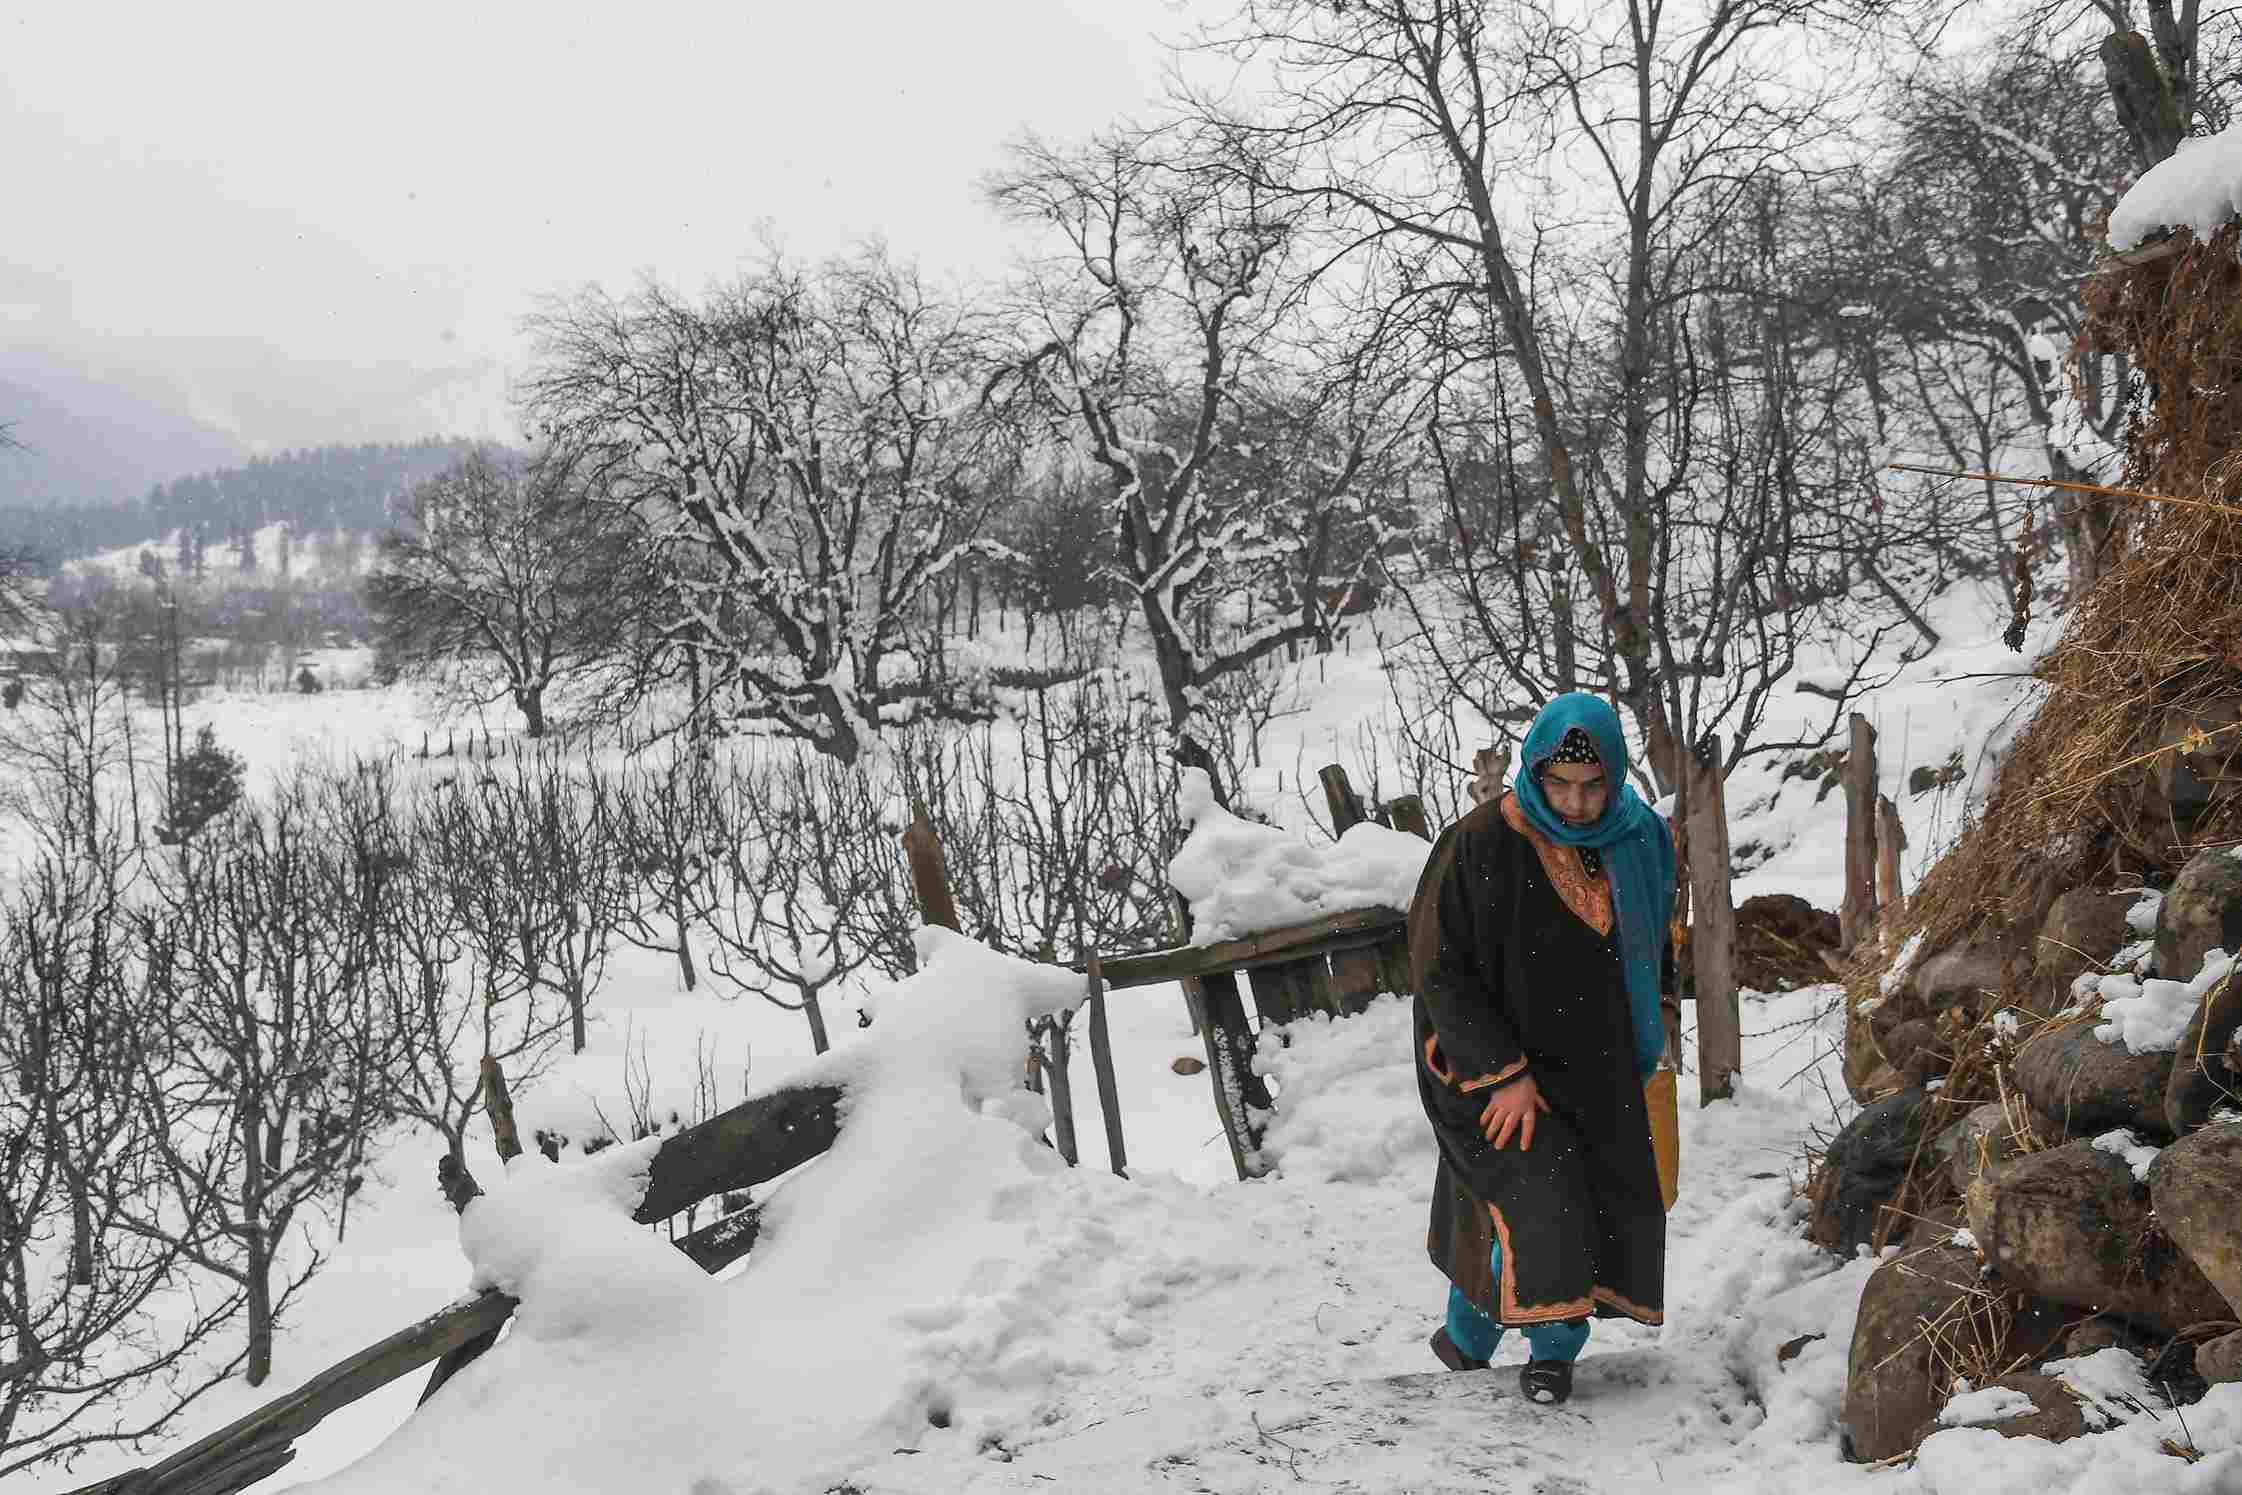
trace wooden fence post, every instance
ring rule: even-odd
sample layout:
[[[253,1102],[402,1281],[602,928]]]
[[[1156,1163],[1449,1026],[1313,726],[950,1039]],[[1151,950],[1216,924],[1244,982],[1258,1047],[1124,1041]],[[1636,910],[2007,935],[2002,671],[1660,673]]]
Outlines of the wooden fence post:
[[[1475,804],[1499,797],[1507,786],[1513,750],[1507,743],[1480,748],[1474,755],[1474,777],[1467,788]]]
[[[1058,1151],[1070,1167],[1077,1165],[1079,1160],[1076,1124],[1068,1065],[1070,1047],[1066,1025],[1058,1016],[1043,1019],[1047,1041],[1045,1059],[1053,1117],[1054,1137]]]
[[[1331,985],[1337,994],[1341,1012],[1350,1015],[1361,1012],[1380,989],[1400,990],[1393,982],[1393,975],[1375,948],[1337,952],[1331,958]],[[1332,763],[1319,772],[1335,834],[1340,836],[1365,819],[1364,804],[1350,785],[1344,766]]]
[[[1196,985],[1209,1076],[1217,1109],[1240,1181],[1265,1174],[1269,1168],[1260,1153],[1264,1120],[1273,1104],[1263,1080],[1251,1067],[1257,1042],[1246,1017],[1236,975],[1226,970],[1200,977],[1183,979],[1187,988]],[[1179,897],[1175,903],[1179,916],[1180,943],[1188,943],[1192,926],[1188,902]]]
[[[1421,797],[1414,795],[1397,797],[1387,807],[1388,822],[1393,829],[1430,841],[1434,840]]]
[[[923,923],[963,932],[949,884],[942,850],[928,818],[920,813],[901,836]]]
[[[1863,934],[1873,926],[1876,904],[1877,837],[1876,832],[1877,771],[1875,730],[1865,717],[1855,712],[1850,717],[1850,735],[1844,778],[1846,813],[1845,881],[1840,913],[1840,954],[1852,954]]]
[[[1692,911],[1690,946],[1698,1013],[1700,1105],[1731,1097],[1742,1064],[1740,1015],[1734,968],[1735,922],[1731,883],[1731,853],[1725,813],[1724,762],[1718,735],[1707,738],[1695,752],[1684,753],[1684,771],[1691,775],[1687,817]]]
[[[1886,945],[1890,945],[1904,901],[1901,890],[1901,854],[1908,843],[1894,802],[1888,796],[1878,795],[1878,865],[1877,888],[1880,941]]]
[[[1087,961],[1087,972],[1091,1050],[1111,1169],[1118,1176],[1127,1178],[1127,1163],[1106,1012],[1105,988],[1099,955],[1091,953]]]

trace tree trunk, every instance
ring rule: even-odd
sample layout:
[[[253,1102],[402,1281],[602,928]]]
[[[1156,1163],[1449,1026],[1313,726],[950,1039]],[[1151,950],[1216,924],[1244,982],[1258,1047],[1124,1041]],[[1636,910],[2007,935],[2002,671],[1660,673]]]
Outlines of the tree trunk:
[[[1876,906],[1876,808],[1878,780],[1875,731],[1866,718],[1854,712],[1850,717],[1850,736],[1844,779],[1846,811],[1845,876],[1840,914],[1840,953],[1850,954],[1873,923]]]
[[[1692,913],[1690,945],[1698,1013],[1700,1093],[1702,1105],[1733,1096],[1734,1077],[1742,1068],[1740,1013],[1734,975],[1735,922],[1731,888],[1730,844],[1725,816],[1722,745],[1718,737],[1709,738],[1704,755],[1691,754],[1688,764],[1693,776],[1689,794],[1687,843]]]
[[[816,991],[805,991],[803,1002],[803,1009],[810,1028],[813,1044],[813,1053],[820,1055],[826,1053],[830,1047],[828,1032]]]
[[[529,686],[518,689],[514,692],[516,703],[525,718],[525,735],[531,738],[542,738],[546,732],[546,723],[542,700],[542,687]]]
[[[244,1377],[250,1386],[259,1386],[269,1377],[272,1366],[273,1323],[270,1278],[271,1263],[269,1246],[262,1226],[247,1226],[245,1284],[248,1325],[248,1358]]]

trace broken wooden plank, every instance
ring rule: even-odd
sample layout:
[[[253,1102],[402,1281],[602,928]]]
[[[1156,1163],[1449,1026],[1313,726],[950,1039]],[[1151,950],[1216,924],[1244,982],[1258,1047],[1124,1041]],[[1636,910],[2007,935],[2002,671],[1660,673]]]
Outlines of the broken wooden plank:
[[[1127,1162],[1117,1094],[1117,1086],[1107,1020],[1102,962],[1099,956],[1092,954],[1087,963],[1090,1035],[1093,1063],[1112,1171],[1118,1176],[1127,1177]]]
[[[297,1389],[249,1413],[152,1466],[128,1472],[81,1490],[77,1495],[139,1495],[143,1492],[195,1491],[200,1495],[222,1495],[245,1485],[212,1478],[221,1474],[261,1478],[286,1461],[287,1445],[333,1413],[503,1324],[518,1304],[509,1294],[488,1291],[435,1313],[315,1375]]]
[[[1373,945],[1406,931],[1406,915],[1393,909],[1373,908],[1339,912],[1303,924],[1204,945],[1172,947],[1133,955],[1102,958],[1102,972],[1107,989],[1119,989],[1174,981],[1224,971],[1233,972]]]
[[[654,1224],[722,1192],[747,1189],[772,1179],[825,1152],[837,1138],[840,1089],[832,1084],[783,1088],[749,1100],[665,1139],[651,1158],[645,1191],[632,1218],[641,1223]]]

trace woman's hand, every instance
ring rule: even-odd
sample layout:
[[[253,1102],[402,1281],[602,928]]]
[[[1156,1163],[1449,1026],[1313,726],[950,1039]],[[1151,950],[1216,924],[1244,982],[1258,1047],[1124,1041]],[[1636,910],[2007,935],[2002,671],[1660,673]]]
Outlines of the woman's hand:
[[[1521,1152],[1531,1149],[1536,1113],[1550,1110],[1530,1073],[1519,1079],[1496,1090],[1488,1101],[1480,1119],[1482,1132],[1497,1150],[1503,1150],[1514,1130],[1517,1134]]]

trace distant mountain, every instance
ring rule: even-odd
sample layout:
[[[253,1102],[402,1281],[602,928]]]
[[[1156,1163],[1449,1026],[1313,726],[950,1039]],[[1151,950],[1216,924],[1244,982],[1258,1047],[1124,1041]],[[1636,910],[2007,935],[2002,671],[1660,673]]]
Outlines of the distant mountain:
[[[251,454],[244,442],[191,416],[181,403],[46,362],[17,358],[0,361],[0,422],[22,449],[0,451],[0,509],[105,506],[138,501],[153,485],[183,474],[240,463]]]

